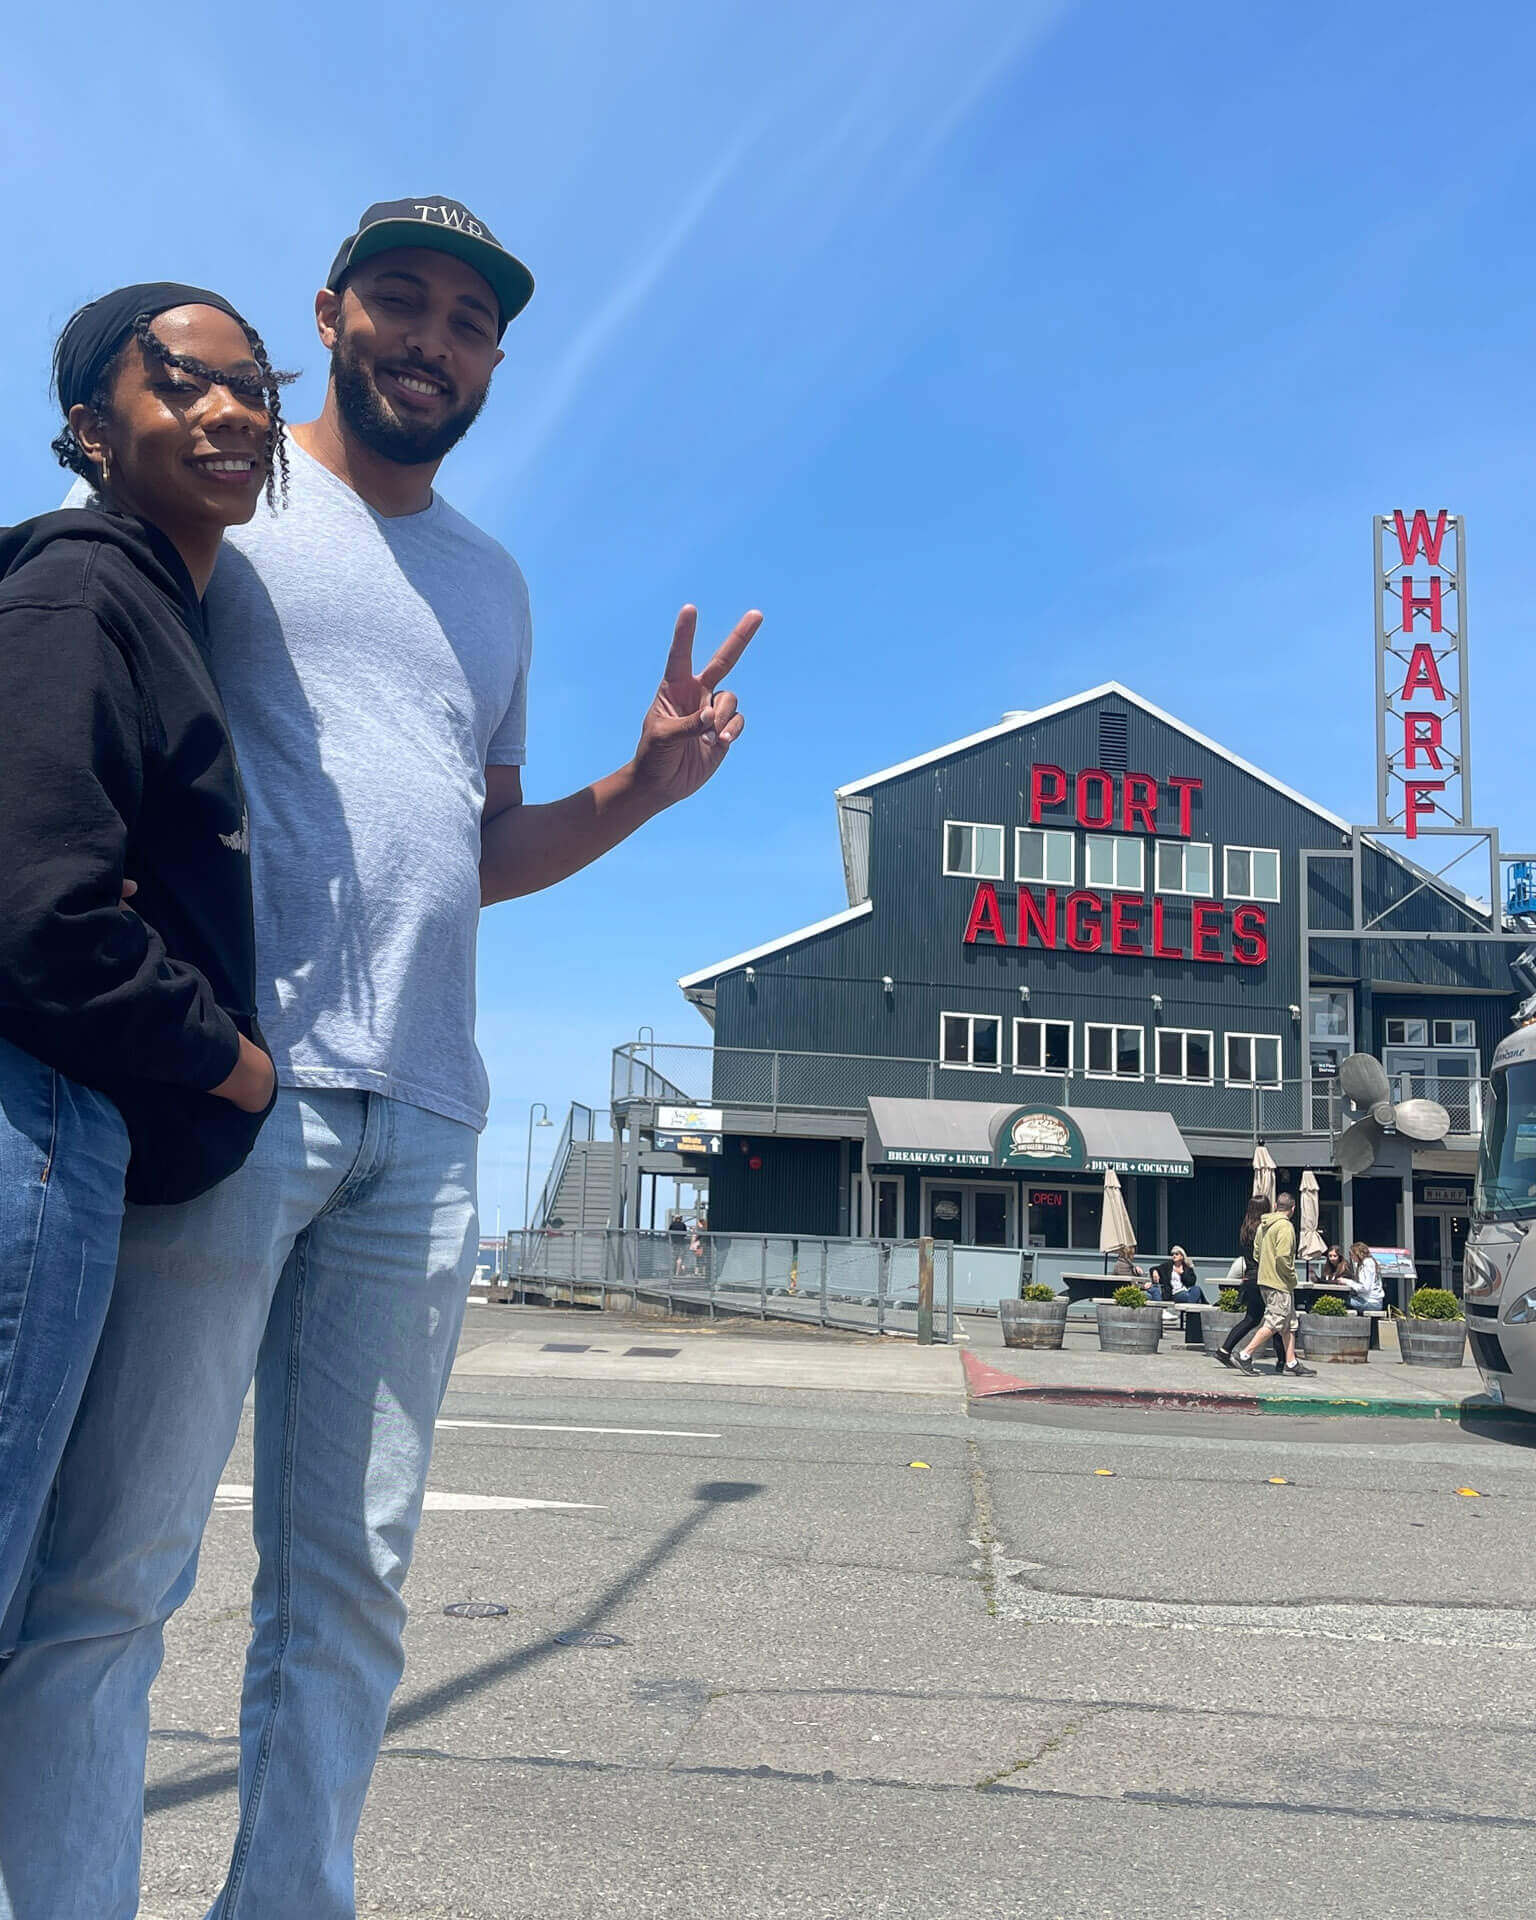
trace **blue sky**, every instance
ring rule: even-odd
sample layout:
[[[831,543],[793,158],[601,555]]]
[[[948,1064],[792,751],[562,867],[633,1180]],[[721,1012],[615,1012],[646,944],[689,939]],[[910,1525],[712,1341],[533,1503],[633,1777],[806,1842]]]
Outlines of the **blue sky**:
[[[185,10],[168,20],[85,2],[11,20],[0,82],[0,156],[13,268],[0,282],[7,403],[0,413],[0,522],[57,500],[44,372],[53,331],[78,302],[120,281],[171,275],[220,287],[259,323],[278,361],[309,370],[287,410],[302,419],[318,404],[323,360],[309,322],[312,294],[355,214],[371,199],[435,191],[466,199],[532,266],[539,282],[479,426],[443,472],[443,491],[516,552],[531,582],[536,634],[527,792],[551,798],[628,756],[681,600],[696,599],[710,636],[755,603],[769,618],[737,680],[749,732],[708,792],[563,888],[488,915],[481,932],[481,1035],[495,1089],[481,1182],[486,1220],[520,1209],[527,1103],[604,1098],[609,1047],[647,1022],[663,1037],[707,1039],[674,978],[843,905],[830,791],[839,783],[1104,679],[1117,677],[1343,814],[1372,811],[1370,515],[1398,505],[1450,506],[1468,518],[1478,811],[1514,844],[1536,842],[1526,714],[1533,427],[1532,10],[1494,0],[1449,19],[1441,6],[1041,0],[875,0],[463,6],[433,15],[391,4]]]

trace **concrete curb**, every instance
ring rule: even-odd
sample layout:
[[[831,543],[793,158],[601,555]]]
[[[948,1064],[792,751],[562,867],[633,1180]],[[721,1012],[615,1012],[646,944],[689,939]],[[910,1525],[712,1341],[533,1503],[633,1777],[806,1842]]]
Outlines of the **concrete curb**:
[[[962,1357],[969,1399],[1006,1397],[1044,1404],[1111,1407],[1119,1406],[1140,1411],[1189,1411],[1246,1414],[1285,1414],[1313,1416],[1399,1417],[1456,1421],[1469,1412],[1488,1418],[1524,1418],[1515,1410],[1479,1402],[1479,1395],[1458,1399],[1363,1399],[1345,1395],[1257,1393],[1245,1394],[1190,1388],[1121,1388],[1029,1383],[964,1351]]]

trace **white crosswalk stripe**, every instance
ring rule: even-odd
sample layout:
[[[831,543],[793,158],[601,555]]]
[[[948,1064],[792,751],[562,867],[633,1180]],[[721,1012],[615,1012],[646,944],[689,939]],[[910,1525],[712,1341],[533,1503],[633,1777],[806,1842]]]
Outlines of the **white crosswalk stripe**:
[[[429,1512],[478,1511],[571,1510],[608,1510],[597,1503],[574,1502],[523,1497],[446,1492],[430,1489],[424,1495],[424,1509]],[[250,1511],[253,1503],[253,1487],[236,1483],[222,1483],[216,1490],[215,1511]]]

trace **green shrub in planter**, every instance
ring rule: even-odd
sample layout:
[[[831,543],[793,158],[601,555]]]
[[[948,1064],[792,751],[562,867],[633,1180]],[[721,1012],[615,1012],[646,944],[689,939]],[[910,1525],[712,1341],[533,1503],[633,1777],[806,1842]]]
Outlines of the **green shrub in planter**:
[[[1217,1304],[1220,1311],[1227,1313],[1234,1313],[1241,1311],[1241,1300],[1239,1290],[1234,1287],[1225,1287],[1220,1290]]]
[[[1114,1305],[1127,1308],[1145,1308],[1149,1303],[1145,1291],[1139,1286],[1132,1284],[1126,1284],[1116,1289],[1112,1297]]]
[[[1325,1293],[1320,1295],[1311,1308],[1311,1312],[1317,1315],[1335,1317],[1347,1315],[1348,1309],[1346,1301],[1338,1294]]]
[[[1023,1290],[1021,1297],[1024,1301],[1040,1303],[1050,1302],[1057,1297],[1055,1289],[1043,1283],[1032,1283]]]
[[[1461,1304],[1451,1291],[1439,1288],[1421,1287],[1415,1291],[1408,1302],[1407,1313],[1410,1318],[1424,1320],[1455,1321],[1464,1318]]]

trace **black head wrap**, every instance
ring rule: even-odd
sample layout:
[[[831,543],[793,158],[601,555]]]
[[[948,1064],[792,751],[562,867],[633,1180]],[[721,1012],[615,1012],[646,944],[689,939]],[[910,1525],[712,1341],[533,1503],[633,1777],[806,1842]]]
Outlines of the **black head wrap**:
[[[216,293],[180,283],[133,284],[105,295],[76,312],[60,334],[54,353],[54,384],[61,409],[66,416],[75,404],[89,405],[104,373],[140,319],[150,319],[170,309],[191,305],[209,306],[230,316],[248,333],[252,330],[237,309]]]

